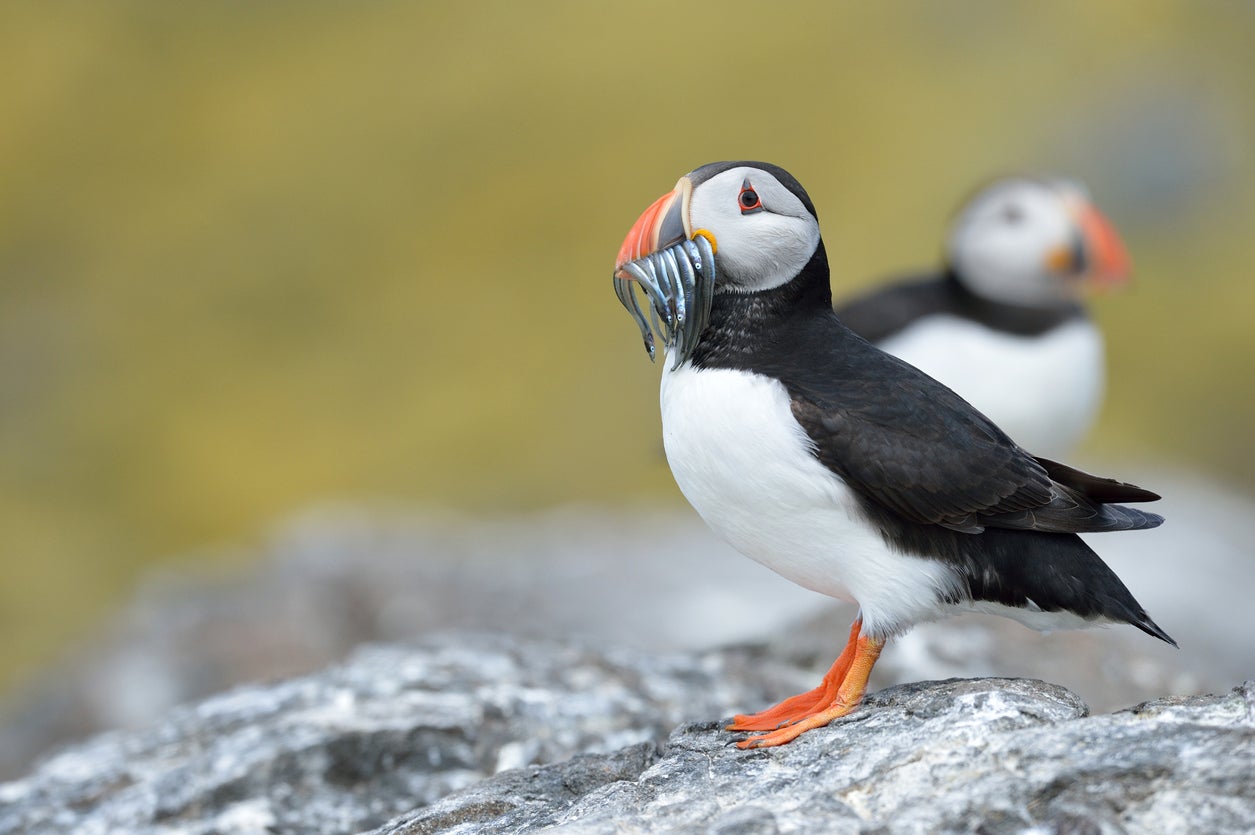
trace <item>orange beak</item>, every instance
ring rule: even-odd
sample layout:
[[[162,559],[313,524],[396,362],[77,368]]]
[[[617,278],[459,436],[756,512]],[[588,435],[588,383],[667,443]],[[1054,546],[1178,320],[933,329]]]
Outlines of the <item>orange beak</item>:
[[[1053,250],[1047,257],[1047,266],[1053,271],[1073,276],[1079,280],[1084,280],[1099,289],[1115,288],[1126,283],[1131,273],[1130,257],[1118,233],[1108,219],[1086,199],[1075,196],[1071,202],[1071,213],[1075,224],[1072,245]]]
[[[1091,204],[1085,203],[1078,207],[1076,214],[1084,249],[1089,255],[1086,274],[1097,287],[1115,287],[1127,282],[1131,273],[1131,260],[1124,244],[1111,222]]]
[[[690,237],[687,227],[687,209],[692,186],[688,178],[683,176],[672,191],[655,200],[634,223],[619,250],[615,265],[616,271],[624,264],[651,254]]]

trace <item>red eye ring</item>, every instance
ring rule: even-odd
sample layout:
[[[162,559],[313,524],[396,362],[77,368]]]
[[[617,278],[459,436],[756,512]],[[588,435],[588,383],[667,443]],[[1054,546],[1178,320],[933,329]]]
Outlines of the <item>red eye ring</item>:
[[[743,183],[738,196],[738,205],[742,214],[748,214],[765,210],[759,196],[747,179]]]

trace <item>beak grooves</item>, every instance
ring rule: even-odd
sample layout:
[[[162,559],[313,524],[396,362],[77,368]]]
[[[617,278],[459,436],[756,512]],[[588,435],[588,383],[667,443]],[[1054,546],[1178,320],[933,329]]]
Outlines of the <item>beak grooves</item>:
[[[646,209],[634,224],[622,244],[616,259],[616,266],[638,259],[656,251],[659,244],[658,237],[663,219],[680,196],[675,190],[658,199]]]

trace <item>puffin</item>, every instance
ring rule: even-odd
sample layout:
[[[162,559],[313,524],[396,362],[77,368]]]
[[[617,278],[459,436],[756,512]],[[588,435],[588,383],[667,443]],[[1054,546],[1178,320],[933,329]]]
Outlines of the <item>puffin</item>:
[[[1125,285],[1132,271],[1127,250],[1112,223],[1098,210],[1082,184],[1058,177],[1012,176],[996,180],[981,189],[960,208],[945,240],[943,267],[928,273],[895,279],[836,305],[837,316],[854,332],[941,381],[978,408],[1019,443],[1043,456],[1067,455],[1089,431],[1101,406],[1105,384],[1104,342],[1100,330],[1086,312],[1086,293]]]
[[[726,729],[754,733],[736,743],[742,748],[777,747],[851,712],[861,702],[873,667],[887,642],[917,624],[964,612],[992,612],[1044,631],[1123,622],[1176,646],[1078,533],[1154,528],[1163,518],[1127,505],[1160,498],[1148,490],[1033,455],[950,388],[852,332],[833,310],[828,261],[814,204],[799,182],[782,168],[765,162],[729,161],[706,164],[680,178],[674,189],[650,205],[630,229],[616,257],[612,286],[636,323],[651,359],[660,340],[666,354],[660,389],[662,436],[669,466],[683,495],[710,527],[738,551],[803,587],[859,606],[846,645],[817,687],[757,713],[736,715]]]

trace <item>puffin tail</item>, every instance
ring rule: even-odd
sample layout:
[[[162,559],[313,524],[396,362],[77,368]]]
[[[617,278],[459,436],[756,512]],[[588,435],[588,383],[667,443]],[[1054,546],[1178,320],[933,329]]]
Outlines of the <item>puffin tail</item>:
[[[1086,620],[1129,624],[1158,639],[1177,647],[1176,642],[1149,615],[1111,568],[1078,535],[990,528],[978,536],[954,534],[959,553],[954,560],[966,583],[965,595],[969,600],[984,601],[1046,613],[1067,612]]]

